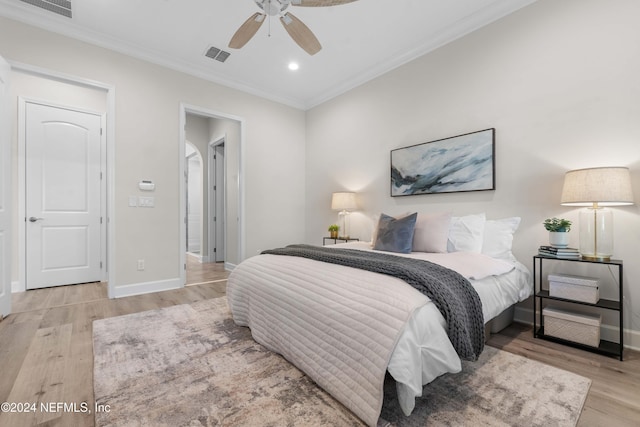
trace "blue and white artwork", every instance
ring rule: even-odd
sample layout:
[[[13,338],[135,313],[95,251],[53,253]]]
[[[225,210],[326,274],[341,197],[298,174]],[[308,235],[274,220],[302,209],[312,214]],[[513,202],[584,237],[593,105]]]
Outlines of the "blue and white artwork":
[[[423,194],[491,190],[495,189],[494,148],[494,141],[495,129],[485,130],[403,148],[391,151],[391,196],[402,196]]]

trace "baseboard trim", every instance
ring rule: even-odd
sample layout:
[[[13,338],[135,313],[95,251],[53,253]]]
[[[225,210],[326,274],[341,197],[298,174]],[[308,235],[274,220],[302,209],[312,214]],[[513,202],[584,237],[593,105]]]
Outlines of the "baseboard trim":
[[[533,310],[528,308],[524,308],[516,305],[515,308],[514,317],[514,321],[520,323],[531,325],[533,325],[532,318],[532,314]]]
[[[225,270],[229,271],[233,271],[236,267],[236,264],[228,263],[230,262],[225,262],[224,265]]]
[[[131,296],[177,289],[183,287],[180,279],[178,278],[166,280],[139,283],[117,286],[114,290],[114,298],[118,298]]]
[[[636,351],[640,351],[640,331],[636,331],[625,328],[624,333],[624,348]],[[533,309],[516,306],[515,310],[514,321],[529,325],[533,325]],[[601,327],[601,338],[609,341],[618,342],[619,328],[609,325],[603,324]]]

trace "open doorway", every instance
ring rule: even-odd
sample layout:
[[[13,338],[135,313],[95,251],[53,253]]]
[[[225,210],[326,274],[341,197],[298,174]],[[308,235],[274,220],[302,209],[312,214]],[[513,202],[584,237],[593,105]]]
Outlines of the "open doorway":
[[[236,118],[198,108],[181,105],[182,130],[181,137],[181,166],[184,178],[181,187],[181,253],[184,269],[183,283],[187,284],[187,268],[194,265],[194,260],[202,264],[209,263],[218,263],[226,270],[231,270],[243,259],[242,208],[241,139],[242,120]],[[192,185],[192,180],[198,180],[199,185]],[[194,193],[201,194],[201,198],[193,197]]]

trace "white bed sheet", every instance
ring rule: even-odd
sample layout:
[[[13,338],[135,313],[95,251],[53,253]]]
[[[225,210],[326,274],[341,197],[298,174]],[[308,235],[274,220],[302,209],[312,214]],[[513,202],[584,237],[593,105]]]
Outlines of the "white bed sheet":
[[[456,373],[461,371],[461,362],[446,333],[446,323],[441,313],[428,297],[416,290],[415,297],[424,301],[423,305],[416,309],[403,330],[390,359],[388,370],[396,381],[399,403],[405,415],[410,415],[415,406],[415,398],[422,396],[422,387],[444,373]],[[415,252],[410,254],[393,254],[395,255],[427,260],[454,270],[466,277],[478,293],[482,302],[484,320],[485,324],[511,306],[529,297],[532,293],[531,276],[529,270],[514,258],[497,260],[477,254],[454,253],[440,254]],[[332,246],[339,248],[373,251],[368,242],[351,242]],[[489,263],[481,266],[475,260]],[[483,266],[492,264],[488,270]],[[471,263],[478,264],[468,268]],[[498,275],[489,274],[493,272]]]

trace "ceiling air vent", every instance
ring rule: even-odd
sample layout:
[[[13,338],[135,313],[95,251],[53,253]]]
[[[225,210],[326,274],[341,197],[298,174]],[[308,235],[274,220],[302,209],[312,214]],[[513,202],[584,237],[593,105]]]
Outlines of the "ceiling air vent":
[[[72,18],[71,2],[67,0],[19,0],[21,1],[44,9],[57,14],[70,18]]]
[[[230,53],[215,47],[210,47],[204,55],[208,57],[216,60],[221,62],[225,62],[226,60],[230,55]]]

